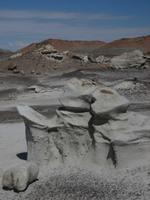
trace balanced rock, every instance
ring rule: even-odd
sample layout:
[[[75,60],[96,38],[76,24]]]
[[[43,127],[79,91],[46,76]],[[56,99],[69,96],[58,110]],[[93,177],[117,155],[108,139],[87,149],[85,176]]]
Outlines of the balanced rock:
[[[90,163],[95,164],[99,167],[127,167],[138,163],[150,161],[149,151],[150,151],[149,143],[150,139],[150,121],[148,117],[132,112],[128,112],[129,101],[124,97],[120,96],[119,93],[112,89],[96,82],[84,79],[72,79],[64,86],[65,94],[65,98],[60,99],[60,104],[56,110],[56,112],[53,117],[49,119],[27,106],[19,106],[18,111],[23,118],[25,123],[28,154],[28,160],[36,162],[39,166],[44,165],[50,165],[56,167],[58,167],[63,164],[68,165],[72,165]]]
[[[92,111],[93,115],[93,123],[96,124],[100,124],[98,125],[108,122],[111,118],[112,120],[113,116],[119,113],[126,112],[129,105],[129,101],[124,97],[119,95],[116,91],[106,87],[102,87],[101,89],[96,89],[92,94],[92,95],[95,99],[95,101],[91,106]]]

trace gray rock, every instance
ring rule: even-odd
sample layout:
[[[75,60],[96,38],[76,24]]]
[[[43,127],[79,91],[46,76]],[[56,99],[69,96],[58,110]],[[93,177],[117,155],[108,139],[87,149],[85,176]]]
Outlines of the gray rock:
[[[63,111],[58,110],[56,111],[58,116],[61,119],[65,125],[66,126],[70,126],[70,125],[75,127],[79,127],[88,129],[88,123],[91,117],[91,116],[89,112],[85,112],[79,113],[75,112]]]
[[[118,167],[127,167],[136,165],[146,161],[147,162],[149,162],[150,158],[149,152],[150,150],[150,121],[149,117],[136,113],[132,112],[128,112],[126,113],[117,115],[117,117],[114,121],[113,119],[109,121],[109,123],[104,124],[100,126],[94,126],[95,128],[95,133],[96,131],[95,138],[96,142],[99,142],[100,140],[106,145],[107,144],[113,144],[113,146],[117,163]],[[104,140],[102,141],[102,137]]]
[[[92,81],[83,79],[72,79],[66,84],[65,88],[66,96],[72,96],[61,100],[60,101],[61,106],[56,111],[55,116],[50,119],[47,118],[27,106],[19,106],[18,111],[23,118],[25,123],[28,154],[28,160],[33,161],[40,165],[49,165],[53,167],[58,167],[63,164],[68,165],[73,165],[87,163],[95,164],[99,167],[127,167],[142,162],[150,160],[149,152],[150,150],[149,144],[150,136],[150,121],[148,117],[127,111],[130,102],[124,97],[120,96],[115,90]],[[145,157],[142,156],[144,153]]]
[[[143,52],[139,50],[134,50],[134,51],[126,53],[121,54],[123,55],[113,57],[111,60],[111,67],[117,69],[134,68],[140,68],[145,64],[146,60],[144,58]]]
[[[95,124],[99,124],[99,125],[107,122],[111,119],[114,118],[112,117],[118,113],[126,112],[129,105],[129,101],[124,97],[119,95],[116,91],[106,87],[102,87],[101,89],[97,89],[93,92],[92,96],[96,99],[94,103],[91,106],[91,107],[93,114],[93,123]]]
[[[73,78],[67,82],[65,86],[65,92],[68,93],[69,93],[69,95],[77,97],[86,95],[90,95],[95,91],[98,86],[95,82],[87,79],[81,79]],[[100,85],[99,86],[100,88]]]
[[[60,99],[60,104],[61,104],[60,108],[64,110],[66,110],[74,112],[86,112],[90,111],[90,103],[85,100],[87,99],[83,99],[86,97],[74,98],[73,97],[71,98]]]
[[[71,58],[78,60],[85,62],[83,63],[88,63],[89,61],[89,57],[86,55],[79,54],[75,54],[71,56],[73,57]]]
[[[18,111],[24,119],[26,128],[26,136],[28,152],[28,160],[33,161],[40,165],[59,165],[67,161],[72,161],[76,159],[82,161],[82,157],[84,157],[88,152],[88,150],[91,145],[91,138],[88,131],[88,123],[90,119],[90,113],[73,113],[66,111],[56,111],[57,116],[53,119],[48,119],[38,113],[30,108],[26,107],[18,107]],[[78,155],[80,151],[80,156]]]
[[[36,180],[37,180],[38,176],[39,170],[38,166],[35,163],[31,162],[27,162],[20,165],[15,166],[8,169],[4,172],[2,179],[2,185],[4,189],[13,189],[18,192],[23,191],[26,189],[29,184]]]
[[[109,63],[110,59],[102,55],[100,57],[99,55],[96,59],[96,62],[101,64],[105,64]]]

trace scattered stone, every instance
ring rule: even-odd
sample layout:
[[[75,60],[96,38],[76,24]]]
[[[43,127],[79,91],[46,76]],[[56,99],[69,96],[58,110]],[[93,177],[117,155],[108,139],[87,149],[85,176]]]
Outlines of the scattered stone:
[[[12,189],[18,192],[24,191],[28,186],[31,183],[37,180],[38,176],[39,170],[38,166],[35,163],[31,162],[26,162],[24,163],[10,168],[4,172],[2,179],[2,185],[4,189],[12,190]]]
[[[126,112],[129,106],[129,101],[124,97],[119,95],[116,91],[106,87],[103,88],[95,90],[92,95],[96,100],[91,106],[93,113],[93,123],[99,125],[97,124],[102,124],[108,122],[111,118],[112,120],[113,115],[117,115],[115,114]]]

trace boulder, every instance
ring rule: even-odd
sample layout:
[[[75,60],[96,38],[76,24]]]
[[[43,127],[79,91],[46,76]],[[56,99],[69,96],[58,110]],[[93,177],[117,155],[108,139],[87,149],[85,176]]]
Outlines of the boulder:
[[[102,87],[101,89],[96,89],[92,94],[92,95],[95,99],[95,101],[91,106],[93,117],[93,124],[97,124],[99,125],[107,122],[119,113],[126,112],[128,108],[129,104],[129,102],[125,97],[121,96],[114,90],[110,88],[106,87]]]
[[[131,112],[126,112],[128,113],[120,114],[118,115],[116,120],[109,120],[109,123],[104,124],[100,126],[94,126],[95,130],[95,138],[96,142],[99,142],[99,138],[103,137],[103,143],[108,145],[113,144],[113,147],[118,168],[119,167],[129,167],[138,165],[143,162],[145,162],[149,163],[150,159],[149,150],[150,152],[150,121],[149,117],[137,113]]]
[[[25,162],[25,163],[12,167],[6,170],[3,175],[2,180],[2,185],[4,189],[9,189],[9,190],[13,189],[18,192],[24,191],[28,186],[31,183],[37,180],[38,176],[39,170],[38,166],[35,163],[31,162]]]
[[[142,67],[146,62],[146,60],[144,58],[143,52],[139,50],[134,50],[134,51],[126,53],[121,54],[120,56],[116,56],[111,59],[111,67],[117,69],[135,68],[139,68],[138,69]]]

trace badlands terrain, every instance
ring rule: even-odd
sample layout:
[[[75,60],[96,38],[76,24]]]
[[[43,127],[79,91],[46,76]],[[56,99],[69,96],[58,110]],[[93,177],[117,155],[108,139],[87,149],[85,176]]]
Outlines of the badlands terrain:
[[[110,43],[106,43],[101,41],[80,41],[48,40],[28,46],[15,52],[0,50],[0,200],[12,199],[21,200],[27,199],[38,200],[78,199],[85,200],[97,199],[104,200],[150,200],[150,125],[149,121],[150,111],[150,36],[143,37],[117,40]],[[3,188],[2,181],[5,171],[13,166],[23,164],[30,161],[34,161],[39,166],[39,174],[36,180],[23,191],[5,190]],[[46,142],[48,137],[52,137],[48,146]],[[39,135],[36,139],[36,134]]]

